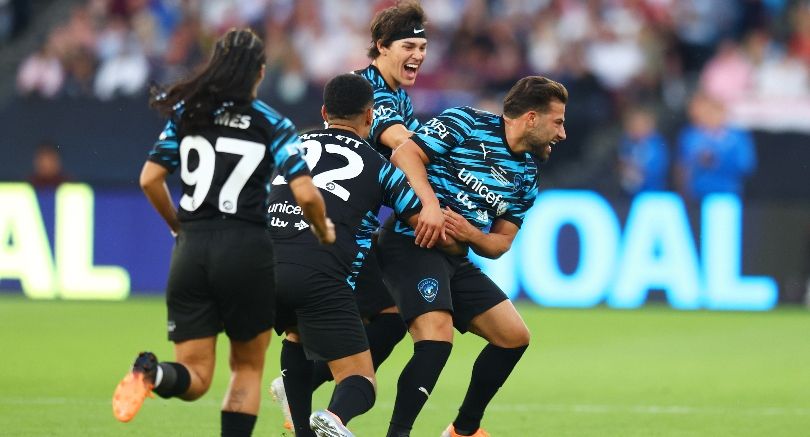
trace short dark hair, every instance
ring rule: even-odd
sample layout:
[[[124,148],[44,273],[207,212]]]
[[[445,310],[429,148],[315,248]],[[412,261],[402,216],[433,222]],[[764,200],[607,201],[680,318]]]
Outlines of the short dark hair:
[[[426,16],[420,4],[415,1],[400,1],[397,5],[385,9],[377,13],[370,24],[371,38],[371,44],[368,50],[368,55],[371,59],[375,59],[381,55],[377,47],[377,42],[381,42],[384,47],[388,47],[394,40],[393,37],[400,33],[401,29],[406,28],[411,28],[424,27],[426,20]]]
[[[568,99],[568,92],[564,85],[548,78],[540,76],[529,76],[521,79],[512,87],[504,99],[504,106],[503,111],[506,116],[512,118],[516,118],[529,111],[534,110],[543,113],[548,112],[551,102],[556,100],[565,105]]]
[[[373,90],[370,83],[363,77],[352,73],[338,75],[332,79],[325,85],[323,97],[324,104],[327,115],[333,118],[342,119],[351,119],[361,114],[369,108],[373,103]]]

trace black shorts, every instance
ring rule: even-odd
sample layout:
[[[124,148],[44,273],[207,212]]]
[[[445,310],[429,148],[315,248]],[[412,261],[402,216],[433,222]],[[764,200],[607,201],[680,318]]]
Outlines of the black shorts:
[[[277,285],[277,322],[275,328],[279,334],[296,325],[307,358],[311,360],[331,361],[359,353],[369,349],[368,343],[353,292],[346,281],[338,280],[311,267],[287,263],[278,263],[276,267]]]
[[[248,341],[273,327],[275,298],[274,289],[275,278],[272,240],[264,225],[239,220],[218,218],[183,223],[172,254],[166,297],[168,312],[168,338],[174,342],[214,336],[223,331],[234,341]]]
[[[373,243],[367,254],[362,267],[358,275],[355,287],[355,295],[357,300],[357,304],[361,315],[364,319],[369,319],[378,314],[383,310],[390,307],[394,307],[396,304],[383,279],[382,272],[379,265],[377,253],[377,244]]]
[[[389,229],[381,229],[378,252],[381,269],[402,317],[408,323],[417,316],[433,311],[446,310],[452,313],[454,326],[461,333],[466,332],[472,319],[507,299],[506,294],[489,278],[465,256],[451,256],[437,249],[426,249],[415,245],[414,238],[398,234]]]

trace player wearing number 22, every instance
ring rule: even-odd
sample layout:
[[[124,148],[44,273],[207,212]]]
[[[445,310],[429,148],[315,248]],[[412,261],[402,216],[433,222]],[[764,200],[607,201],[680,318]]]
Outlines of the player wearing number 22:
[[[293,123],[254,97],[264,74],[265,51],[263,42],[250,30],[231,30],[217,41],[211,60],[198,75],[169,87],[168,91],[154,90],[151,105],[170,118],[143,167],[140,180],[146,196],[176,236],[166,294],[168,313],[168,337],[174,344],[176,362],[158,362],[153,353],[140,353],[131,370],[117,387],[113,400],[114,415],[121,421],[130,421],[152,390],[160,396],[196,400],[209,389],[213,375],[217,334],[224,330],[229,339],[231,376],[221,413],[221,436],[250,436],[259,408],[264,359],[274,321],[275,278],[272,240],[266,230],[266,214],[271,176],[275,169],[287,179],[304,218],[320,243],[334,242],[334,227],[326,216],[324,200],[313,183]],[[182,194],[177,211],[165,183],[167,175],[179,169],[182,182]]]
[[[354,294],[357,277],[369,252],[372,234],[379,226],[377,215],[382,204],[390,207],[401,221],[416,223],[421,203],[402,172],[387,161],[365,141],[372,124],[373,91],[371,85],[362,76],[345,74],[334,78],[325,85],[322,114],[328,128],[307,132],[301,136],[314,183],[321,191],[336,229],[337,240],[334,245],[322,246],[310,234],[290,191],[281,175],[273,181],[269,206],[270,230],[277,249],[278,316],[275,330],[288,332],[280,355],[285,384],[292,379],[307,389],[286,391],[296,437],[313,436],[311,429],[337,436],[351,435],[344,427],[349,420],[371,408],[375,400],[374,371],[368,342]],[[318,411],[308,420],[312,404],[312,393],[308,386],[313,374],[312,360],[327,362],[337,384],[328,411]]]

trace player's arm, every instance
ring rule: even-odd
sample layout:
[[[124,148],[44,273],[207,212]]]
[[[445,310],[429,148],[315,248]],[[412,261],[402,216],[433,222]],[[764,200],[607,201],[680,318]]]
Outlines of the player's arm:
[[[408,130],[401,124],[394,124],[385,129],[380,136],[379,141],[393,150],[391,161],[404,171],[415,193],[422,203],[423,207],[415,227],[416,244],[425,247],[433,247],[439,238],[445,239],[444,224],[444,219],[439,202],[433,189],[428,181],[424,165],[428,162],[427,157],[411,139],[412,132]],[[415,157],[404,158],[407,161],[397,161],[394,157],[401,147],[417,150],[425,159],[418,165]],[[405,165],[407,169],[402,167],[401,165]]]
[[[335,232],[334,225],[326,215],[326,207],[319,190],[313,183],[312,178],[306,163],[303,159],[303,150],[294,125],[289,119],[283,119],[275,126],[276,130],[275,139],[269,146],[274,160],[275,166],[288,183],[294,197],[300,207],[305,218],[311,224],[311,230],[321,244],[332,244],[335,240]]]
[[[446,238],[444,226],[444,219],[439,202],[428,180],[426,166],[429,161],[427,156],[416,143],[410,139],[393,151],[391,162],[403,171],[415,193],[422,203],[422,207],[415,230],[415,243],[421,247],[433,247],[441,236],[442,240]]]
[[[141,172],[139,181],[144,194],[152,205],[168,225],[172,233],[175,234],[180,230],[180,223],[177,217],[177,212],[166,183],[166,178],[169,172],[164,166],[151,161],[146,161]]]
[[[311,176],[307,175],[299,175],[289,182],[289,186],[297,203],[301,208],[304,216],[309,223],[314,234],[322,244],[330,244],[335,242],[335,230],[334,225],[330,219],[326,216],[326,207],[322,196],[318,188],[313,185]]]
[[[446,226],[448,235],[460,242],[469,244],[473,251],[477,254],[484,257],[494,259],[498,258],[509,250],[516,235],[519,229],[517,225],[510,221],[502,219],[496,219],[491,226],[489,233],[485,233],[470,223],[464,217],[448,208],[443,209],[446,219]]]

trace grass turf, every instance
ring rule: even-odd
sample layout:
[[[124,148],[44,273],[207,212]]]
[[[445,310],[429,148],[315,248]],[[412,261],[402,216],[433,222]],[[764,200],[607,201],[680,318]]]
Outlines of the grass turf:
[[[810,423],[810,316],[805,308],[784,308],[766,313],[680,312],[654,305],[637,311],[620,311],[601,308],[586,310],[560,310],[520,304],[519,309],[533,333],[533,344],[489,408],[483,425],[494,436],[763,436],[806,436]],[[214,386],[204,398],[194,403],[150,398],[134,421],[123,425],[112,418],[110,403],[111,393],[138,351],[150,348],[162,359],[172,359],[172,346],[165,338],[165,309],[161,298],[135,298],[119,303],[36,301],[0,294],[0,435],[9,436],[207,436],[219,434],[219,406],[227,381],[227,343],[221,338]],[[471,335],[457,336],[453,354],[411,435],[436,437],[453,418],[466,389],[472,363],[484,342]],[[395,393],[396,380],[412,349],[406,339],[379,372],[379,395],[375,408],[350,423],[352,430],[359,436],[384,436]],[[283,436],[281,413],[266,395],[254,436]],[[268,356],[265,387],[278,373],[278,338],[274,338]],[[326,406],[332,385],[325,386],[316,393],[314,406]]]

